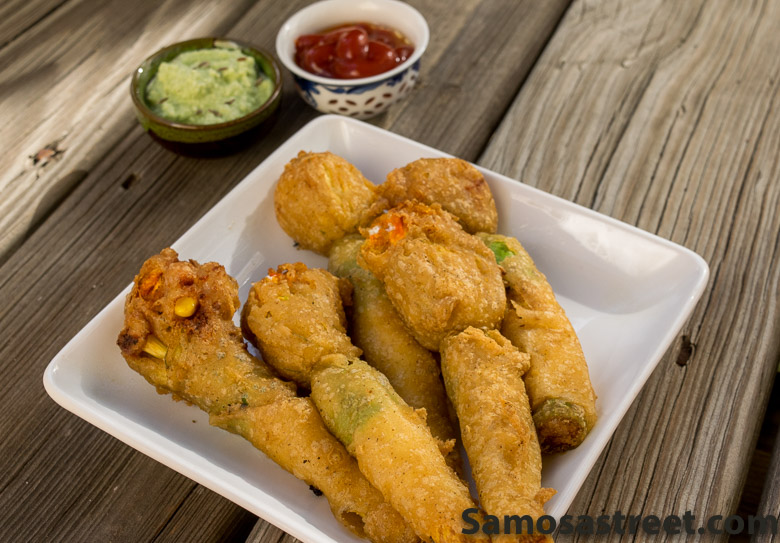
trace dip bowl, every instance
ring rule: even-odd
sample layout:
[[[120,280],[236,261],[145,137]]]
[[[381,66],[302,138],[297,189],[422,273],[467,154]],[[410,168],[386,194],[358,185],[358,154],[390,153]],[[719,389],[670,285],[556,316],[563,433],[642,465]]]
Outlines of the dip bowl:
[[[281,97],[282,79],[279,65],[268,52],[237,40],[214,37],[206,37],[175,43],[156,52],[141,63],[134,73],[131,82],[131,94],[137,117],[144,129],[157,141],[170,150],[184,154],[200,155],[223,154],[236,149],[256,136],[260,125],[269,120],[278,108]],[[273,85],[271,96],[262,105],[243,116],[229,121],[213,124],[188,124],[167,119],[153,112],[147,98],[147,87],[157,73],[159,67],[162,62],[170,61],[183,52],[211,48],[239,49],[243,54],[253,57],[258,67],[271,81]]]
[[[281,26],[276,39],[276,52],[282,64],[291,72],[300,96],[311,106],[324,113],[332,113],[365,119],[378,115],[409,94],[418,79],[420,60],[429,42],[429,29],[424,17],[414,8],[399,0],[324,0],[310,5],[294,14]],[[340,24],[364,22],[388,26],[403,33],[414,44],[414,52],[405,62],[386,72],[369,77],[354,79],[338,79],[319,76],[305,70],[295,63],[295,41],[301,35],[323,32]]]

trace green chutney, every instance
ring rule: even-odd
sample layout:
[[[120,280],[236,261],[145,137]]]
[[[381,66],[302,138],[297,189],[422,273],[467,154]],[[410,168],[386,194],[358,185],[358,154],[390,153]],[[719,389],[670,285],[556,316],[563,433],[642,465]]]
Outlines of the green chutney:
[[[168,120],[187,124],[204,125],[227,122],[243,116],[257,109],[269,99],[273,91],[273,81],[258,68],[256,60],[239,49],[217,47],[183,52],[170,61],[161,63],[155,76],[148,85],[146,91],[147,102],[154,113]]]

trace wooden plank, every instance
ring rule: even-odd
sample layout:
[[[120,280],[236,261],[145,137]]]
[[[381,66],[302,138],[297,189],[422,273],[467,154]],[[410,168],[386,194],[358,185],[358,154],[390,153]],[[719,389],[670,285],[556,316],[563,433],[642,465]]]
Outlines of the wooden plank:
[[[0,157],[0,262],[48,212],[125,133],[134,116],[128,95],[129,81],[134,68],[148,55],[169,43],[203,35],[224,34],[253,2],[249,0],[219,2],[176,0],[141,4],[116,0],[98,3],[74,0],[59,8],[49,17],[31,28],[0,51],[0,140],[4,152]],[[52,157],[36,161],[37,153],[48,148]]]
[[[119,280],[113,282],[111,268],[124,261],[121,257],[102,270],[87,260],[84,276],[93,278],[84,283],[85,289],[80,295],[61,286],[80,281],[65,268],[53,270],[52,277],[60,286],[42,279],[49,266],[42,262],[26,264],[41,267],[38,281],[23,286],[13,311],[4,311],[2,327],[6,341],[0,350],[8,355],[1,372],[9,378],[2,386],[3,404],[0,426],[4,437],[0,459],[0,540],[50,540],[56,532],[62,540],[148,540],[158,533],[195,485],[189,480],[127,448],[114,439],[64,411],[46,396],[40,377],[49,359],[64,342],[68,333],[76,333],[78,325],[70,321],[71,310],[80,305],[94,312],[121,288]],[[123,154],[144,152],[120,146],[109,159],[121,164]],[[74,238],[64,234],[57,243],[61,255],[67,253]],[[5,285],[14,276],[4,269],[0,275]],[[4,304],[12,299],[8,291],[3,289],[0,299]],[[121,192],[119,185],[111,183],[108,192]],[[25,274],[31,269],[22,264],[17,270]],[[81,218],[89,222],[91,213],[87,210]],[[151,142],[146,142],[152,152],[156,150]],[[92,198],[102,191],[92,191]],[[79,195],[89,205],[86,195]],[[68,330],[56,331],[62,325]],[[78,228],[71,235],[78,236]]]
[[[68,0],[7,0],[0,5],[0,50],[14,40],[18,38],[34,26],[42,22],[65,4]]]
[[[31,533],[37,539],[67,538],[73,540],[144,540],[158,533],[173,537],[172,527],[205,522],[195,513],[215,506],[226,519],[235,514],[232,505],[213,493],[193,494],[193,484],[68,414],[47,399],[39,381],[46,364],[63,345],[129,281],[145,258],[171,243],[284,140],[315,115],[287,86],[279,118],[265,138],[235,156],[206,160],[175,156],[153,143],[129,117],[114,125],[119,135],[83,177],[0,268],[0,325],[9,341],[0,346],[0,389],[3,405],[0,415],[0,428],[5,438],[0,447],[0,537],[12,540]],[[428,59],[440,59],[455,39],[477,39],[461,27],[472,23],[470,13],[502,15],[479,5],[482,0],[459,0],[444,7],[432,0],[416,3],[429,20],[435,36]],[[256,3],[229,35],[272,47],[275,31],[285,17],[305,2],[278,3],[267,0]],[[469,129],[431,131],[426,137],[429,143],[453,150],[463,138],[475,138],[490,132],[482,126],[496,121],[488,117],[471,119]],[[495,105],[502,111],[512,97],[499,92],[498,85],[519,86],[525,73],[516,69],[511,77],[486,81],[482,87],[484,93],[504,97],[505,102]],[[449,94],[453,99],[427,114],[451,117],[458,116],[471,91],[465,87]],[[425,107],[415,106],[407,111],[393,111],[373,122],[393,128],[427,112]],[[429,76],[438,64],[429,62],[422,73],[429,86],[445,88],[447,82]],[[73,466],[81,466],[54,499],[49,492]],[[156,480],[167,492],[152,492],[135,481]],[[460,59],[470,65],[483,59],[476,48]],[[409,101],[433,99],[436,91],[414,92]],[[561,4],[543,5],[554,21],[560,16]],[[122,457],[131,459],[138,470],[121,471]],[[507,9],[518,25],[528,13]],[[84,473],[105,474],[94,480],[81,480]],[[61,175],[71,171],[62,161],[56,165]],[[500,66],[505,62],[494,54],[488,61]],[[450,9],[452,18],[438,18]],[[107,99],[100,108],[116,105]],[[514,32],[508,24],[501,32]],[[527,44],[540,50],[542,43]]]
[[[775,382],[767,411],[759,438],[756,454],[768,452],[769,459],[767,469],[762,474],[762,480],[758,482],[752,482],[755,486],[761,485],[763,489],[756,508],[751,513],[764,517],[771,515],[780,522],[780,360],[777,367],[779,372],[775,377]],[[774,534],[754,534],[752,541],[763,541],[780,542],[780,526],[778,526],[778,532]],[[747,481],[746,488],[751,485],[751,481]]]
[[[777,439],[780,434],[780,380],[776,375],[764,417],[756,446],[749,464],[746,482],[741,495],[736,514],[745,519],[758,514],[762,506],[762,496],[769,492],[768,488],[773,484],[771,477],[771,465],[774,446],[779,443]],[[743,534],[739,537],[731,537],[735,541],[750,541],[750,534]]]
[[[544,2],[502,0],[480,3],[467,17],[447,48],[440,53],[441,59],[433,68],[423,73],[414,99],[389,112],[387,121],[382,124],[401,134],[468,160],[475,160],[503,115],[568,6],[569,2],[560,0]],[[441,12],[426,18],[436,31],[452,32],[449,17],[456,17],[459,22],[461,14],[448,2],[436,7]]]
[[[780,203],[780,122],[778,92],[780,85],[780,34],[780,5],[776,2],[632,2],[579,0],[571,7],[482,157],[479,163],[540,188],[661,235],[697,251],[711,264],[711,279],[702,301],[626,416],[570,510],[573,514],[682,514],[690,509],[698,518],[734,512],[774,375],[780,349],[780,318],[778,314]]]
[[[298,543],[299,540],[266,522],[258,522],[246,539],[246,543]]]
[[[758,510],[757,515],[765,518],[770,515],[776,519],[780,519],[780,436],[778,436],[772,454],[768,475],[764,486],[764,490]],[[773,542],[780,541],[780,530],[776,533],[772,534],[754,534],[753,541],[764,541]]]
[[[197,485],[161,532],[156,536],[155,541],[190,543],[194,541],[223,541],[227,542],[244,540],[252,533],[258,517],[215,494],[201,485]],[[192,521],[197,518],[197,522]]]

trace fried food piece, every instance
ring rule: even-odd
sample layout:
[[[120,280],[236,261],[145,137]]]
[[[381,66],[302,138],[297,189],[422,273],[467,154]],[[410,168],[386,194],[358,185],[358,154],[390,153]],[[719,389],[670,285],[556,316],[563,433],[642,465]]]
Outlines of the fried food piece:
[[[469,327],[463,332],[446,338],[441,344],[441,366],[447,391],[455,407],[460,421],[463,443],[469,458],[480,501],[486,513],[503,519],[505,515],[531,516],[536,527],[536,520],[544,515],[543,504],[554,494],[554,490],[541,487],[542,458],[529,403],[521,375],[530,365],[529,355],[522,353],[497,331],[484,331]],[[521,541],[553,541],[549,536],[540,534],[525,534]],[[496,540],[517,540],[513,537],[502,536]]]
[[[328,431],[310,399],[296,396],[295,385],[275,377],[271,369],[248,353],[232,317],[239,305],[237,282],[217,263],[180,262],[175,251],[166,249],[144,262],[125,303],[125,325],[118,338],[118,344],[129,366],[162,392],[194,404],[209,413],[210,423],[242,436],[292,474],[324,493],[336,518],[357,535],[378,542],[411,542],[417,539],[402,518],[360,472],[355,461]]]
[[[407,202],[378,217],[369,229],[360,230],[369,239],[362,246],[358,263],[373,273],[384,285],[388,296],[407,328],[421,345],[430,350],[437,350],[442,339],[448,334],[458,332],[469,326],[493,328],[500,324],[506,305],[506,294],[501,272],[491,252],[476,238],[464,232],[452,216],[435,204],[430,207],[416,202]]]
[[[382,210],[371,206],[377,201],[376,187],[361,174],[357,168],[342,158],[329,152],[308,153],[302,151],[289,162],[277,183],[274,195],[274,206],[277,219],[282,229],[302,247],[326,256],[333,242],[352,232]]]
[[[349,280],[353,286],[353,312],[351,320],[350,333],[353,343],[363,351],[363,359],[386,376],[394,389],[405,402],[415,409],[424,408],[427,415],[427,424],[433,436],[447,446],[443,450],[448,464],[462,476],[462,462],[459,451],[454,445],[457,434],[450,419],[446,393],[442,382],[438,363],[431,352],[422,347],[408,332],[387,296],[381,282],[370,272],[360,267],[356,260],[365,239],[355,233],[335,243],[329,255],[329,271],[335,275]]]
[[[415,200],[430,205],[436,203],[460,220],[463,227],[468,233],[485,232],[494,233],[497,227],[498,217],[495,203],[489,187],[482,174],[468,162],[455,158],[421,158],[389,173],[385,183],[379,186],[380,195],[389,203],[388,207],[394,207],[408,200]]]
[[[248,340],[258,348],[264,360],[277,370],[282,376],[308,389],[311,369],[325,354],[339,353],[356,357],[361,355],[360,349],[354,347],[346,333],[346,319],[342,303],[344,298],[349,299],[352,287],[348,280],[336,278],[325,270],[308,268],[302,263],[280,265],[276,271],[269,269],[269,275],[253,285],[242,313],[242,327]]]
[[[328,427],[356,458],[361,470],[410,524],[422,539],[438,543],[471,541],[475,539],[462,534],[465,525],[461,515],[466,509],[475,508],[467,487],[447,465],[423,419],[397,395],[384,375],[361,360],[348,358],[342,355],[330,355],[323,358],[314,371],[312,382],[312,397]]]
[[[499,235],[479,234],[480,239],[494,252],[498,263],[505,269],[505,279],[508,285],[508,304],[501,331],[516,346],[531,356],[531,367],[524,377],[542,450],[547,453],[562,452],[578,446],[596,422],[596,397],[591,384],[587,364],[576,334],[562,307],[558,304],[551,287],[542,273],[537,269],[530,256],[516,239]]]

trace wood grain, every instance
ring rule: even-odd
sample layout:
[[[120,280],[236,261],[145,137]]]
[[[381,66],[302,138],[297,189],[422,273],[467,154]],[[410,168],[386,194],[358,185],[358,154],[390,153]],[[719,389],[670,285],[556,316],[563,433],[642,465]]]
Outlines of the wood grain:
[[[194,159],[174,155],[150,141],[130,115],[115,112],[127,107],[126,88],[116,95],[92,89],[84,94],[95,99],[96,115],[116,115],[102,120],[104,143],[81,139],[82,161],[68,158],[69,145],[60,160],[48,163],[50,179],[79,176],[41,216],[35,227],[0,266],[0,326],[7,341],[0,345],[0,430],[5,438],[0,446],[0,540],[30,539],[107,540],[115,541],[172,540],[193,536],[203,526],[203,540],[220,540],[226,533],[250,535],[243,510],[213,493],[198,491],[196,484],[134,451],[58,407],[46,395],[40,380],[45,367],[59,349],[129,282],[145,258],[173,242],[284,140],[316,115],[297,97],[288,78],[280,115],[266,136],[239,154],[217,159]],[[508,43],[510,34],[536,9],[548,14],[531,16],[551,32],[566,5],[562,2],[540,4],[503,0],[499,10],[486,0],[458,0],[445,5],[433,0],[421,0],[414,3],[428,18],[434,37],[421,74],[429,88],[414,92],[408,101],[432,100],[448,83],[431,76],[450,50],[459,50],[466,65],[492,61],[503,77],[484,81],[479,90],[494,98],[494,107],[505,111],[514,95],[502,87],[519,88],[531,64],[505,69],[505,60],[495,55],[485,61],[478,49],[462,51],[458,41],[483,45],[486,40],[463,27],[474,24],[471,13],[501,17],[504,10],[512,24],[499,25],[498,43]],[[264,0],[252,5],[225,33],[272,49],[275,32],[285,18],[308,1],[282,3]],[[427,143],[456,150],[466,137],[473,157],[486,144],[488,134],[501,115],[471,115],[468,124],[429,132]],[[412,130],[420,114],[456,118],[473,97],[472,87],[448,88],[449,100],[430,112],[419,104],[407,110],[405,105],[372,122],[392,128],[404,125]],[[527,48],[529,58],[535,58],[549,36],[531,32],[523,47],[513,45],[515,55]],[[137,42],[124,35],[125,46],[142,56],[155,48],[145,32]],[[54,141],[59,130],[36,128],[41,141]],[[192,24],[201,4],[197,4],[181,17]],[[252,537],[273,532],[263,522],[254,529]],[[159,21],[159,16],[137,24],[150,31]],[[86,138],[83,125],[72,129],[73,138]],[[74,42],[72,56],[88,53]],[[168,41],[178,40],[175,29],[168,28]],[[17,94],[15,105],[22,108],[26,102]],[[65,30],[74,23],[53,22]],[[125,50],[115,52],[117,59],[126,59]],[[70,13],[63,8],[54,15],[62,17]],[[11,44],[21,48],[25,36]],[[72,71],[62,75],[66,79],[77,77]]]
[[[390,112],[385,126],[400,134],[467,160],[476,160],[516,94],[569,4],[559,0],[540,3],[526,0],[482,2],[475,6],[464,20],[451,3],[440,3],[439,13],[427,15],[428,20],[453,36],[450,43],[434,66],[422,73],[420,85],[415,91],[415,99],[404,102]],[[455,22],[464,24],[454,34]]]
[[[711,266],[711,278],[703,299],[632,407],[569,511],[575,514],[681,514],[690,509],[699,519],[716,514],[728,515],[735,510],[772,382],[780,349],[778,298],[780,282],[780,155],[779,75],[780,5],[776,2],[656,2],[575,1],[480,159],[481,164],[680,243],[701,254]]]
[[[44,21],[69,0],[6,0],[0,6],[0,50],[4,47],[27,32],[36,25]]]
[[[163,529],[154,540],[187,543],[198,541],[242,541],[251,534],[257,521],[257,516],[216,495],[211,491],[202,486],[197,485]],[[268,523],[261,523],[266,526],[271,527]],[[278,531],[283,534],[280,530],[273,528]]]
[[[229,29],[251,4],[251,0],[209,2],[204,1],[169,0],[141,5],[119,0],[99,3],[71,0],[0,50],[0,142],[4,151],[0,158],[0,262],[86,174],[95,163],[128,131],[134,115],[128,93],[131,73],[144,58],[158,49],[173,42],[204,35],[220,35]]]
[[[246,539],[246,543],[297,543],[299,540],[266,522],[258,522],[250,533]]]
[[[757,514],[763,517],[772,516],[776,519],[780,519],[780,435],[778,435],[773,451],[768,473],[764,486],[764,490],[758,510]],[[780,530],[776,534],[755,534],[752,541],[764,541],[773,542],[780,541]]]

